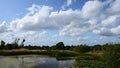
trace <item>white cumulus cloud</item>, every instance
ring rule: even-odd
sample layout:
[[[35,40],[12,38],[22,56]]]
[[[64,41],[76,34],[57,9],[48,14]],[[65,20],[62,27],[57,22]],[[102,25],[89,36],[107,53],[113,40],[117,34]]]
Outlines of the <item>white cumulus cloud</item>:
[[[47,29],[51,29],[56,28],[56,23],[51,22],[49,19],[49,13],[52,9],[52,7],[47,6],[43,6],[41,7],[37,5],[33,5],[30,9],[29,7],[30,13],[27,13],[24,17],[20,19],[16,19],[11,22],[10,25],[11,29],[15,30],[13,29],[22,30],[34,30],[32,31],[38,30]]]
[[[91,0],[93,1],[88,1],[83,5],[82,9],[74,9],[74,10],[71,8],[65,10],[61,9],[62,10],[56,10],[55,12],[54,7],[53,7],[42,5],[43,6],[34,4],[30,7],[26,9],[28,9],[28,13],[27,13],[21,18],[17,18],[11,21],[10,24],[5,24],[7,23],[3,22],[0,24],[0,35],[4,35],[3,37],[5,37],[10,36],[7,38],[16,37],[27,38],[28,40],[28,42],[36,40],[41,40],[38,38],[43,38],[48,36],[49,32],[51,32],[51,37],[55,38],[63,36],[72,36],[77,37],[85,33],[92,33],[97,34],[103,36],[113,36],[120,35],[120,4],[119,6],[120,0],[116,0],[106,1],[103,2],[98,0]],[[66,4],[68,6],[72,5],[72,4],[74,0],[65,0],[67,1]],[[12,33],[8,31],[13,31]],[[0,38],[2,39],[4,38]],[[56,34],[58,35],[55,35]],[[59,35],[61,36],[58,36]]]
[[[5,21],[3,21],[0,25],[0,33],[7,32],[8,31],[8,27]]]

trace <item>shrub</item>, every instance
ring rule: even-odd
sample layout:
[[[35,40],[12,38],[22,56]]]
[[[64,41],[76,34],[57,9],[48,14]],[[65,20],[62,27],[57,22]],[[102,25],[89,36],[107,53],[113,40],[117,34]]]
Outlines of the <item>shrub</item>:
[[[90,51],[90,47],[86,45],[79,45],[81,46],[76,46],[74,49],[74,51],[82,53],[81,52],[85,53],[83,52],[89,52]]]
[[[118,44],[108,44],[103,47],[104,51],[104,56],[103,54],[104,58],[104,59],[110,68],[120,68],[120,45]]]

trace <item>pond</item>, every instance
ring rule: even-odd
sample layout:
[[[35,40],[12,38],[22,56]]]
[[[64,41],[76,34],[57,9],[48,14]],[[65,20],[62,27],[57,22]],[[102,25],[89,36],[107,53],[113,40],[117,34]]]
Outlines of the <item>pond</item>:
[[[67,60],[57,60],[57,59],[53,57],[42,56],[32,55],[27,56],[29,55],[25,56],[1,56],[0,59],[0,68],[72,68],[72,63],[73,65],[74,60],[69,60],[71,59]]]

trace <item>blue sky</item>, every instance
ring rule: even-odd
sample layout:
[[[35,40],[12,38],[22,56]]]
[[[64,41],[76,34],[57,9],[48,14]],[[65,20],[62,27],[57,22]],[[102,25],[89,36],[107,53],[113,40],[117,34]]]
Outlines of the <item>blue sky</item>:
[[[14,19],[16,18],[20,18],[24,16],[27,12],[27,8],[32,6],[32,4],[41,5],[41,6],[44,5],[50,6],[54,7],[54,11],[61,10],[61,8],[63,5],[64,4],[68,1],[64,0],[56,0],[58,1],[54,0],[18,0],[20,1],[16,0],[10,0],[12,1],[2,0],[4,1],[0,1],[0,9],[1,13],[0,16],[2,16],[0,20],[1,22],[5,20],[9,22]],[[85,2],[89,0],[74,0],[74,3],[67,7],[65,8],[79,9],[77,8],[81,9]]]
[[[120,38],[120,4],[119,6],[120,0],[56,0],[13,0],[9,1],[7,0],[3,0],[1,1],[0,2],[0,40],[4,40],[5,42],[10,43],[16,38],[20,38],[21,39],[20,42],[24,37],[26,40],[25,44],[27,45],[31,44],[32,45],[53,45],[57,43],[58,42],[62,41],[67,45],[72,45],[87,44],[92,45],[96,44],[113,43],[119,43],[120,41],[119,36]]]

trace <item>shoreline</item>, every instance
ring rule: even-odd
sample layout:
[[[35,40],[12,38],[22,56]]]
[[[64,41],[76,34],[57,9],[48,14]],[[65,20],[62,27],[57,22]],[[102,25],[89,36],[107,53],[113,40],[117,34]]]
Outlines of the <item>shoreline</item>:
[[[20,56],[32,56],[32,55],[36,56],[40,57],[38,56],[52,57],[56,58],[58,60],[66,60],[75,59],[75,57],[79,55],[80,54],[78,54],[75,52],[67,50],[0,50],[0,57],[3,56],[17,56],[15,57]]]

